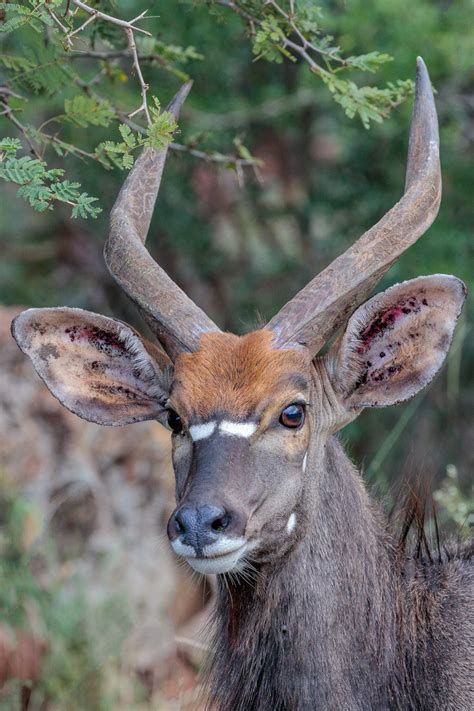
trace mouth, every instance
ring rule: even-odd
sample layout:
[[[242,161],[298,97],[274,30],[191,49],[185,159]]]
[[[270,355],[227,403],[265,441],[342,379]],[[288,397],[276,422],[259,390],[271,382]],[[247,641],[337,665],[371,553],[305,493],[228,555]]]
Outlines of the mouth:
[[[185,545],[176,540],[171,543],[172,547],[176,554],[185,559],[192,569],[203,574],[223,574],[241,568],[239,564],[242,560],[245,554],[255,546],[250,544],[242,537],[235,539],[222,540],[217,543],[203,547],[202,556],[197,556],[196,552],[191,546]]]
[[[207,574],[221,574],[229,572],[235,569],[244,552],[245,546],[242,547],[231,553],[211,557],[191,558],[186,558],[186,560],[192,569],[200,573]]]

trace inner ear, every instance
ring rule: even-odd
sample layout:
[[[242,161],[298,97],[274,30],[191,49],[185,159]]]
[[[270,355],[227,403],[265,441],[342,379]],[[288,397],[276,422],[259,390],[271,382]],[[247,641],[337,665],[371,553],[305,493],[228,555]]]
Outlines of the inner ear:
[[[117,320],[79,309],[69,308],[31,309],[20,314],[12,323],[12,334],[24,353],[29,356],[35,369],[55,397],[67,408],[84,419],[103,425],[122,425],[143,420],[156,419],[163,422],[171,377],[171,363],[167,356],[155,345],[142,339],[131,327]]]
[[[409,399],[430,382],[440,367],[449,349],[456,321],[465,297],[465,288],[462,282],[454,277],[442,275],[435,275],[416,279],[396,285],[366,302],[353,314],[337,347],[335,374],[335,390],[342,395],[345,405],[354,408],[389,405]]]

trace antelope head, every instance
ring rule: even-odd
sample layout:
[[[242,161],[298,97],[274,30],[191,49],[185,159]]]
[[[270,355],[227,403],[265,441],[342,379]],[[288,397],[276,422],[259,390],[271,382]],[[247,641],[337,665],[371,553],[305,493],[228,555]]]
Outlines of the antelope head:
[[[308,525],[306,496],[308,480],[318,476],[318,461],[326,439],[366,408],[392,404],[412,397],[433,378],[445,358],[465,295],[464,284],[450,275],[425,276],[394,286],[364,302],[371,290],[397,258],[427,230],[437,214],[441,193],[437,119],[430,81],[424,62],[419,58],[404,194],[384,217],[295,296],[264,328],[240,337],[222,332],[177,286],[148,254],[145,243],[167,152],[145,149],[124,183],[111,214],[111,228],[104,255],[112,275],[131,298],[155,334],[159,346],[140,337],[131,327],[114,319],[73,308],[31,309],[19,315],[13,323],[13,335],[53,394],[73,413],[102,425],[120,425],[154,418],[172,431],[177,506],[168,523],[168,535],[175,552],[201,573],[223,573],[244,568],[249,557],[261,564],[279,559],[304,536]],[[177,117],[189,90],[185,84],[167,108]],[[318,353],[341,326],[343,331],[324,356]]]

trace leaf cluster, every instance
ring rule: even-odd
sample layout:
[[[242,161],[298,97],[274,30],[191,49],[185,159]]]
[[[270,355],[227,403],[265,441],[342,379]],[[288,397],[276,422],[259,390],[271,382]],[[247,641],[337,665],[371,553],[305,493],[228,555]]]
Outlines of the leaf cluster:
[[[122,138],[122,142],[105,141],[96,146],[95,154],[96,158],[107,167],[117,167],[123,169],[130,169],[134,161],[133,151],[139,148],[150,147],[160,150],[166,147],[172,140],[173,135],[177,128],[177,124],[171,112],[162,111],[158,99],[153,97],[154,105],[150,107],[151,123],[144,134],[133,131],[127,124],[119,124],[119,131]]]
[[[318,76],[328,88],[337,103],[341,105],[349,118],[359,117],[365,128],[369,128],[372,121],[380,123],[389,115],[390,111],[410,97],[413,91],[412,81],[400,81],[383,88],[358,84],[345,76],[354,71],[372,73],[377,72],[381,66],[393,59],[389,54],[375,51],[360,55],[345,56],[341,48],[333,44],[334,38],[323,29],[324,16],[320,7],[310,2],[293,3],[273,0],[241,0],[231,3],[209,0],[216,5],[233,9],[242,19],[247,26],[255,58],[279,64],[286,60],[294,63],[303,61],[307,63],[311,72]]]
[[[17,194],[38,211],[50,210],[58,201],[71,205],[73,217],[96,217],[100,210],[76,179],[66,179],[64,169],[50,165],[50,154],[97,161],[105,168],[130,169],[138,149],[149,146],[159,149],[169,144],[177,127],[172,117],[161,109],[157,98],[148,99],[150,121],[136,123],[129,119],[134,94],[138,97],[139,86],[132,70],[131,49],[121,28],[102,18],[93,18],[85,12],[67,3],[63,0],[27,0],[23,3],[1,3],[0,33],[7,39],[0,61],[0,70],[5,75],[0,83],[0,104],[5,122],[9,118],[22,133],[30,155],[19,157],[3,150],[1,177],[20,186]],[[330,94],[350,118],[359,117],[365,127],[385,119],[393,108],[404,102],[412,91],[411,81],[398,81],[383,87],[363,85],[347,74],[374,73],[392,57],[376,51],[346,56],[325,27],[329,24],[320,7],[311,2],[288,2],[284,0],[207,0],[205,6],[211,16],[225,22],[234,12],[244,24],[255,59],[275,64],[286,62],[304,64],[328,89]],[[138,59],[146,76],[157,71],[185,80],[189,79],[189,66],[203,59],[203,55],[192,43],[181,46],[164,38],[136,32],[134,36]],[[179,147],[195,156],[236,170],[240,179],[243,166],[258,166],[258,160],[232,136],[235,152],[227,156],[218,146],[203,149],[195,143]],[[47,97],[50,105],[46,122],[20,122],[21,115],[29,116],[39,97]],[[104,0],[96,0],[88,5],[108,14],[121,10]],[[116,124],[121,140],[110,137],[110,128]],[[54,131],[44,129],[51,124],[55,125]],[[8,92],[1,94],[3,84]]]
[[[39,213],[52,208],[55,202],[64,202],[72,207],[71,216],[75,218],[80,217],[96,217],[102,210],[93,204],[98,199],[80,191],[80,183],[63,179],[65,171],[61,169],[49,169],[45,162],[27,155],[18,158],[16,154],[21,148],[21,142],[17,139],[7,138],[0,140],[0,178],[20,186],[16,194],[25,200]]]

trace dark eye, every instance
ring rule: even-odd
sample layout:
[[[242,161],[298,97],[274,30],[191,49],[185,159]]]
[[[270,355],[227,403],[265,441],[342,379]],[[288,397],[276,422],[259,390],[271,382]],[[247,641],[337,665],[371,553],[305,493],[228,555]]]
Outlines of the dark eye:
[[[300,404],[291,404],[282,410],[280,417],[280,423],[286,427],[291,428],[298,428],[303,424],[305,412],[304,411],[304,406]]]
[[[179,415],[173,410],[169,408],[168,413],[168,425],[174,434],[179,434],[182,430],[182,421]]]

